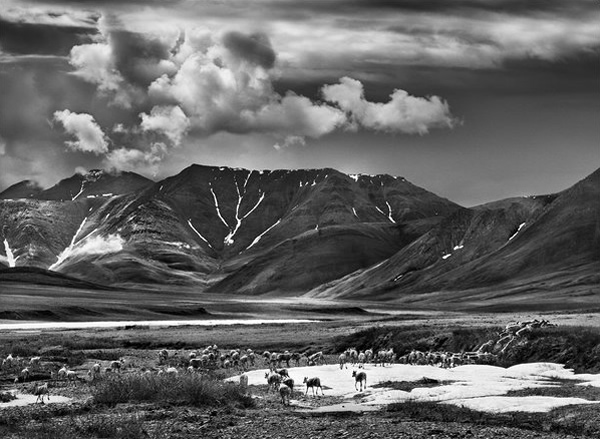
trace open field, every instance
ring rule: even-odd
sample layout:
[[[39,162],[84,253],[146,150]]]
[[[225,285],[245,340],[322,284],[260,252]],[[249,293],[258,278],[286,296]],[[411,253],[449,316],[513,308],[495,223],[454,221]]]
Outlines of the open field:
[[[257,318],[309,318],[319,322],[241,326],[127,326],[97,329],[16,331],[0,330],[0,354],[4,359],[9,353],[24,358],[18,367],[0,369],[0,387],[2,391],[16,390],[26,395],[34,382],[50,382],[51,394],[50,404],[15,407],[0,404],[0,435],[9,438],[71,437],[75,438],[120,437],[182,438],[195,437],[332,437],[502,437],[509,438],[596,437],[600,432],[596,404],[569,405],[538,413],[514,412],[494,413],[411,398],[370,411],[352,406],[372,393],[354,394],[351,366],[341,371],[337,367],[338,355],[348,347],[381,349],[393,347],[399,358],[413,348],[423,350],[471,351],[502,330],[507,323],[515,320],[546,319],[559,326],[532,331],[496,363],[503,368],[515,364],[547,361],[565,364],[579,374],[600,372],[600,320],[597,314],[560,313],[486,314],[447,313],[421,310],[384,309],[368,303],[337,304],[315,301],[278,300],[246,302],[213,296],[201,302],[211,320],[217,315]],[[237,348],[254,350],[259,358],[250,370],[264,369],[263,350],[312,354],[321,350],[329,365],[288,369],[297,383],[292,405],[283,407],[278,394],[267,392],[266,380],[250,381],[250,399],[233,384],[225,384],[222,379],[239,374],[240,369],[209,366],[192,375],[185,373],[190,352],[216,344],[222,353]],[[380,393],[384,387],[396,392],[439,392],[452,381],[441,374],[459,373],[433,366],[394,365],[381,368],[369,363],[364,368],[372,378],[385,371],[381,386],[369,381],[368,392]],[[513,387],[511,395],[521,398],[580,398],[591,402],[600,399],[600,394],[594,386],[578,386],[578,381],[553,379],[550,387]],[[320,367],[340,376],[348,391],[336,391],[324,381],[325,396],[305,396],[301,377],[307,369],[328,376]],[[26,383],[12,383],[32,356],[41,356],[41,365]],[[409,378],[406,372],[394,376],[395,367],[430,371],[428,375],[440,374],[439,383]],[[50,380],[50,372],[66,364],[79,378],[73,382]],[[103,372],[111,361],[123,358],[125,366],[120,374]],[[102,379],[92,380],[85,374],[95,362],[102,366]],[[159,306],[164,293],[155,293],[140,308]],[[178,368],[177,378],[156,374],[169,365]],[[184,300],[193,301],[191,291],[188,299],[179,295],[175,306],[185,310]],[[159,362],[158,351],[167,348],[170,358]],[[71,399],[64,404],[52,400],[56,394]],[[151,381],[141,380],[143,371],[150,371]],[[116,293],[106,298],[120,304]],[[135,318],[148,317],[144,309]],[[28,296],[23,294],[21,304],[25,307]],[[61,293],[74,298],[78,293]]]

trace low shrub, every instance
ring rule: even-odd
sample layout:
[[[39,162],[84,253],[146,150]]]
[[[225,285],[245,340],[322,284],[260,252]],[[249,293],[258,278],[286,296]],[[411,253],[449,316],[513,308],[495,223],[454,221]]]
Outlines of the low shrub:
[[[133,401],[140,402],[159,402],[180,405],[205,406],[233,405],[243,407],[249,407],[253,405],[252,397],[243,393],[239,386],[233,383],[223,382],[213,378],[197,374],[181,374],[177,376],[141,375],[128,374],[120,375],[116,374],[95,384],[92,391],[95,403],[111,405]]]

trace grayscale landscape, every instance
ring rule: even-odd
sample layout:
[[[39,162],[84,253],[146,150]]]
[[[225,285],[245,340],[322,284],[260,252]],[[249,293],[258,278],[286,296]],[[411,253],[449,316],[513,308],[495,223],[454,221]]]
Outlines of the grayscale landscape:
[[[600,426],[600,135],[598,131],[600,12],[592,0],[532,2],[504,0],[408,1],[190,1],[0,0],[0,438],[75,438],[544,438],[599,437]]]

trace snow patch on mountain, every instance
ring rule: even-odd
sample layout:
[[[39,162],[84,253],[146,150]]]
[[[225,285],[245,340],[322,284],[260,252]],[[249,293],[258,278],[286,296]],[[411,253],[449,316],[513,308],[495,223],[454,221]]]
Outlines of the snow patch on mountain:
[[[254,239],[252,243],[247,247],[247,251],[249,249],[258,243],[263,236],[267,234],[270,230],[277,226],[281,221],[281,219],[280,219],[273,224],[273,225],[268,228],[262,233]]]
[[[527,224],[524,222],[520,224],[516,232],[510,237],[509,236],[509,241],[516,237],[520,230]]]
[[[4,244],[7,260],[9,267],[15,267],[16,262],[16,258],[15,258],[13,253],[6,238],[4,240]]]

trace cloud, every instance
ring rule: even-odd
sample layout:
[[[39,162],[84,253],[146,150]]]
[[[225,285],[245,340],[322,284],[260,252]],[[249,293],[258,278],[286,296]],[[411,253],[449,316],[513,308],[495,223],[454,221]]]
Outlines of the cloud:
[[[179,145],[183,136],[189,128],[190,122],[179,106],[153,106],[150,116],[145,113],[139,114],[142,120],[140,126],[142,130],[162,132],[171,140],[174,145]]]
[[[144,150],[128,148],[120,148],[110,151],[105,157],[103,163],[106,168],[117,171],[132,171],[143,172],[149,175],[155,175],[158,171],[159,165],[166,155],[168,150],[164,143],[157,142],[152,144],[149,150]]]
[[[393,133],[422,134],[428,133],[430,129],[443,127],[452,128],[456,123],[455,119],[451,116],[448,104],[436,95],[426,98],[410,96],[405,90],[396,89],[390,96],[390,100],[385,103],[370,102],[365,99],[363,86],[360,81],[347,77],[342,77],[338,84],[323,86],[321,91],[325,100],[336,104],[349,115],[351,124],[356,124],[362,127],[378,131]]]
[[[277,135],[296,136],[305,136],[313,138],[318,138],[333,131],[346,123],[346,117],[344,112],[334,107],[324,104],[317,104],[305,97],[288,92],[284,97],[269,103],[256,111],[242,111],[241,118],[249,130],[272,133]]]
[[[74,137],[78,140],[65,142],[68,147],[74,150],[78,150],[84,152],[90,152],[98,155],[103,154],[108,152],[108,142],[101,128],[90,114],[82,113],[75,113],[65,108],[65,110],[54,112],[54,120],[61,122],[66,132]]]
[[[18,21],[7,20],[0,16],[0,37],[1,47],[3,51],[15,54],[28,54],[51,55],[65,56],[74,45],[90,40],[97,30],[89,27],[75,26],[71,26],[58,22],[44,23],[23,21],[37,17],[13,17]]]
[[[269,38],[263,33],[255,33],[250,35],[246,35],[239,32],[228,32],[223,36],[222,41],[224,45],[234,56],[267,69],[273,68],[276,60],[276,55],[271,45]]]
[[[284,149],[298,145],[299,146],[304,146],[306,143],[305,138],[301,136],[287,136],[283,139],[283,143],[277,143],[273,145],[273,148],[279,151],[280,150]]]
[[[454,126],[447,103],[438,97],[418,98],[400,90],[394,91],[389,102],[381,103],[365,101],[362,83],[350,78],[342,78],[339,84],[323,87],[324,102],[315,101],[291,91],[277,92],[274,86],[280,75],[276,54],[266,34],[233,32],[215,33],[202,28],[154,35],[146,35],[126,30],[112,17],[104,17],[99,20],[101,35],[97,42],[73,47],[69,61],[75,68],[75,75],[96,86],[99,93],[112,99],[112,103],[137,115],[139,120],[125,124],[115,121],[109,134],[113,139],[112,144],[128,144],[115,150],[102,149],[105,165],[117,169],[144,169],[148,172],[157,172],[161,162],[169,153],[169,148],[185,143],[188,136],[205,138],[220,132],[239,134],[264,134],[276,139],[275,147],[280,149],[304,144],[308,138],[318,139],[340,129],[359,128],[384,132],[425,134],[433,128]]]

